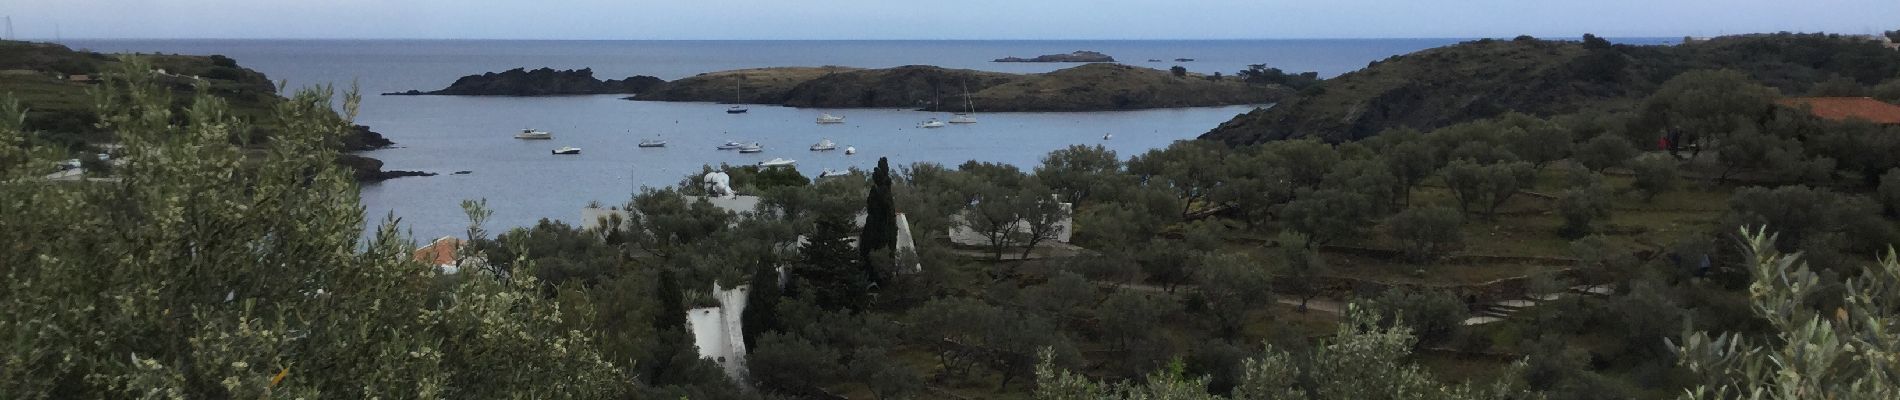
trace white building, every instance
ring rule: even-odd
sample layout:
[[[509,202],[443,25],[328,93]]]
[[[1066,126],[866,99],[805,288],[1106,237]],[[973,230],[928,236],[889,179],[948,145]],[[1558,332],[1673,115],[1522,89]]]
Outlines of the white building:
[[[723,369],[725,373],[735,381],[744,382],[746,377],[745,356],[747,352],[742,334],[742,317],[746,304],[748,285],[741,285],[731,289],[723,289],[715,282],[711,292],[720,305],[715,307],[696,308],[687,311],[688,330],[692,332],[700,357],[712,360]]]

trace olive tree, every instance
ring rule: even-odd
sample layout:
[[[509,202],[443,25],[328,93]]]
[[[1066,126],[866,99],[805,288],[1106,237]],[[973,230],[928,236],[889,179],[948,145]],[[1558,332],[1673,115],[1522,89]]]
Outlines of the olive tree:
[[[1393,239],[1399,242],[1402,252],[1408,260],[1417,263],[1430,263],[1461,247],[1463,243],[1462,216],[1458,211],[1449,208],[1432,206],[1407,209],[1389,218],[1386,222],[1388,233]]]
[[[1693,332],[1669,343],[1680,364],[1697,377],[1697,384],[1681,397],[1695,399],[1723,399],[1741,396],[1768,399],[1834,398],[1891,398],[1900,394],[1900,382],[1892,375],[1890,359],[1900,352],[1900,335],[1887,328],[1896,322],[1895,310],[1900,310],[1900,264],[1891,250],[1859,277],[1846,279],[1844,292],[1829,293],[1822,290],[1830,285],[1797,255],[1785,255],[1776,250],[1775,238],[1764,229],[1741,231],[1749,257],[1746,267],[1755,278],[1747,293],[1756,316],[1769,322],[1771,338],[1764,340],[1756,334]],[[1833,310],[1816,310],[1806,305],[1815,296],[1840,296],[1841,306]]]
[[[9,276],[0,292],[0,333],[17,344],[0,351],[0,391],[19,398],[321,398],[419,397],[428,398],[620,397],[629,389],[623,367],[601,357],[590,337],[564,323],[591,315],[585,304],[563,304],[544,297],[532,274],[440,276],[433,266],[411,260],[412,246],[391,221],[379,225],[378,234],[360,243],[364,218],[355,183],[334,161],[360,98],[346,94],[341,117],[333,112],[329,89],[299,91],[254,121],[240,118],[202,82],[193,88],[182,112],[174,113],[172,92],[144,60],[129,57],[100,85],[95,98],[102,124],[124,148],[117,181],[58,185],[37,179],[54,166],[53,152],[29,142],[21,125],[23,110],[10,100],[0,102],[0,199],[1,269]],[[273,139],[252,150],[238,146],[230,138],[255,126],[269,128]]]
[[[1531,187],[1535,182],[1534,171],[1530,164],[1522,161],[1482,165],[1465,160],[1455,160],[1444,171],[1444,179],[1447,185],[1453,192],[1462,211],[1469,213],[1476,208],[1482,211],[1486,219],[1494,218],[1498,208],[1520,191]]]

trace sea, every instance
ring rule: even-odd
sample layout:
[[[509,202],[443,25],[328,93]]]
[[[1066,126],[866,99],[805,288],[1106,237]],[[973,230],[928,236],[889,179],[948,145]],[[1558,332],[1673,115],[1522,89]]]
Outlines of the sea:
[[[748,165],[775,158],[794,159],[800,172],[812,177],[825,170],[869,169],[883,156],[896,166],[928,161],[953,166],[969,160],[1005,163],[1031,170],[1047,152],[1073,145],[1102,145],[1124,158],[1197,136],[1242,113],[1271,104],[1108,112],[1026,113],[983,113],[977,123],[922,130],[918,123],[930,118],[947,119],[949,114],[898,109],[806,109],[752,104],[747,114],[727,114],[723,104],[628,101],[614,95],[530,97],[378,96],[383,92],[441,89],[461,76],[517,68],[591,69],[600,80],[649,75],[671,80],[708,72],[742,68],[831,65],[872,68],[924,65],[1019,73],[1047,72],[1076,65],[1056,63],[994,63],[991,59],[1091,50],[1106,53],[1126,64],[1163,69],[1179,65],[1193,72],[1230,74],[1257,63],[1292,72],[1313,71],[1330,78],[1395,55],[1456,43],[1465,39],[1203,40],[1162,41],[539,41],[471,40],[63,40],[62,45],[91,51],[224,55],[293,89],[330,86],[341,92],[355,86],[364,96],[356,121],[394,140],[395,147],[362,153],[385,162],[385,169],[435,172],[437,176],[400,178],[361,186],[369,234],[385,217],[396,217],[405,233],[422,240],[464,233],[469,223],[459,204],[464,200],[483,200],[494,213],[483,227],[492,233],[532,225],[543,218],[577,223],[581,208],[591,203],[621,205],[642,187],[670,187],[706,165]],[[728,141],[761,143],[764,153],[746,154],[715,149]],[[810,145],[827,138],[858,153],[809,151]],[[517,140],[512,134],[530,128],[553,132],[553,140]],[[844,124],[815,124],[815,118],[825,113],[846,117]],[[643,139],[664,139],[666,148],[637,148]],[[552,155],[553,148],[579,146],[581,155]],[[1621,39],[1622,43],[1663,44],[1670,39]]]

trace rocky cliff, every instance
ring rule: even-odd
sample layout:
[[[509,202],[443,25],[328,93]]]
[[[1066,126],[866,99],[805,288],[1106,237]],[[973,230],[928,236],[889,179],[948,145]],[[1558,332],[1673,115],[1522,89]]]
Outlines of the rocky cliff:
[[[384,94],[389,95],[466,95],[531,96],[601,94],[636,94],[645,92],[663,83],[661,79],[649,76],[635,76],[620,80],[609,79],[604,81],[594,77],[593,71],[589,68],[574,70],[555,70],[548,67],[531,70],[516,68],[498,73],[492,72],[461,77],[444,89],[426,92],[415,90]]]

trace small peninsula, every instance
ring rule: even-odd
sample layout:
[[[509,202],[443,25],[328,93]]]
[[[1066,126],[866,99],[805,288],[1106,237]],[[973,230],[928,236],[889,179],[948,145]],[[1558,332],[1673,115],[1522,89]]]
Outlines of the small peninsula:
[[[1116,62],[1114,58],[1106,54],[1094,51],[1079,50],[1066,54],[1053,54],[1043,55],[1031,58],[1009,57],[1001,58],[993,60],[993,62],[1020,62],[1043,63],[1085,63],[1108,62]]]
[[[401,92],[384,93],[384,95],[470,95],[493,96],[533,96],[611,94],[638,94],[665,82],[659,78],[650,76],[632,76],[622,80],[609,79],[604,81],[595,77],[590,67],[576,70],[555,70],[547,67],[531,70],[516,68],[498,73],[490,72],[478,75],[469,75],[461,77],[444,89],[429,91],[412,90]]]

